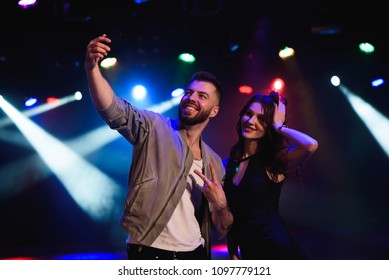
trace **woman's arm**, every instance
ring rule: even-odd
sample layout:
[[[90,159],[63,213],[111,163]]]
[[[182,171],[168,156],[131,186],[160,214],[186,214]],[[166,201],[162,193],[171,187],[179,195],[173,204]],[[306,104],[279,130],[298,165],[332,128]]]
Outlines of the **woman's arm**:
[[[302,164],[316,151],[318,147],[318,143],[315,139],[304,133],[294,129],[286,127],[282,127],[278,130],[292,145],[287,148],[288,156],[287,154],[288,167],[291,169],[298,166]]]
[[[317,150],[318,146],[318,141],[306,134],[297,130],[283,126],[285,119],[285,106],[282,102],[278,102],[280,103],[275,105],[274,120],[274,125],[275,129],[287,139],[290,145],[286,150],[288,154],[287,159],[289,168],[291,169],[298,166],[302,164]]]
[[[226,240],[227,238],[227,246],[229,257],[232,260],[239,260],[238,244],[237,243],[232,229],[228,234]]]

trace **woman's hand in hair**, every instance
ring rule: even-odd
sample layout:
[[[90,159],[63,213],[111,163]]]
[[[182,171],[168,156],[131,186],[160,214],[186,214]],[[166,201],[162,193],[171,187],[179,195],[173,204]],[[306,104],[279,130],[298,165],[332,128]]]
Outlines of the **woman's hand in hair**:
[[[281,128],[284,124],[285,120],[285,115],[286,109],[285,105],[281,102],[279,100],[278,104],[274,104],[275,107],[273,121],[274,128],[277,130]]]

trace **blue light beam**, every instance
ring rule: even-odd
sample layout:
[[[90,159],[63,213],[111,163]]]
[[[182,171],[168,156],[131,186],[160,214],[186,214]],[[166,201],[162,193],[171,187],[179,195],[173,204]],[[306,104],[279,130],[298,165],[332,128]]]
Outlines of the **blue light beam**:
[[[78,155],[72,150],[53,137],[17,110],[9,103],[5,99],[1,98],[0,103],[1,107],[31,144],[46,164],[62,183],[68,192],[83,210],[96,220],[107,220],[113,212],[115,199],[119,193],[119,186],[112,180]]]
[[[345,87],[341,85],[340,88],[350,103],[352,107],[357,114],[366,126],[378,143],[382,148],[389,158],[389,120],[384,115],[379,112],[372,106],[361,98],[356,95],[350,91]]]

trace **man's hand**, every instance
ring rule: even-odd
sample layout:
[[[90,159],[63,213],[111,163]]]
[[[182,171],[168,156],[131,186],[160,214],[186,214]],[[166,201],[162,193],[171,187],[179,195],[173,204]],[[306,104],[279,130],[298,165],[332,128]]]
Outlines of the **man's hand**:
[[[213,225],[216,229],[218,238],[220,239],[225,237],[233,222],[233,216],[228,207],[227,200],[222,186],[217,179],[216,173],[214,168],[212,164],[209,165],[212,179],[208,179],[204,174],[197,170],[193,171],[205,182],[203,186],[202,191],[212,207],[211,209],[212,213],[212,221]]]
[[[87,46],[86,52],[85,65],[85,69],[86,71],[90,71],[94,69],[96,67],[98,67],[98,62],[108,55],[109,51],[111,50],[109,46],[108,45],[111,41],[112,40],[107,37],[106,38],[106,34],[104,34],[100,36],[91,40]]]
[[[202,191],[207,199],[213,206],[216,210],[220,209],[224,209],[227,208],[227,200],[222,186],[217,179],[216,173],[214,168],[212,164],[209,165],[209,166],[211,173],[212,178],[210,179],[209,179],[203,174],[198,170],[194,170],[194,171],[204,182],[204,184],[202,188]]]

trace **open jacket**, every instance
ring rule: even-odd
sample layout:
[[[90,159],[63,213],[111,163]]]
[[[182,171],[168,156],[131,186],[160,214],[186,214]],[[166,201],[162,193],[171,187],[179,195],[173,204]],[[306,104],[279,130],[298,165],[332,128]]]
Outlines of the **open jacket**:
[[[138,109],[120,97],[115,97],[112,105],[106,110],[98,112],[101,116],[112,129],[116,130],[133,145],[132,163],[129,174],[129,187],[124,206],[124,210],[120,218],[121,226],[139,243],[148,246],[152,244],[167,224],[181,198],[187,184],[187,178],[194,159],[187,143],[185,130],[178,127],[178,122],[162,115],[151,111]],[[210,178],[209,162],[213,164],[217,175],[217,179],[221,182],[225,171],[220,157],[201,139],[201,150],[205,175]],[[207,250],[210,258],[211,224],[208,201],[203,208],[203,214],[199,221],[200,226]]]

